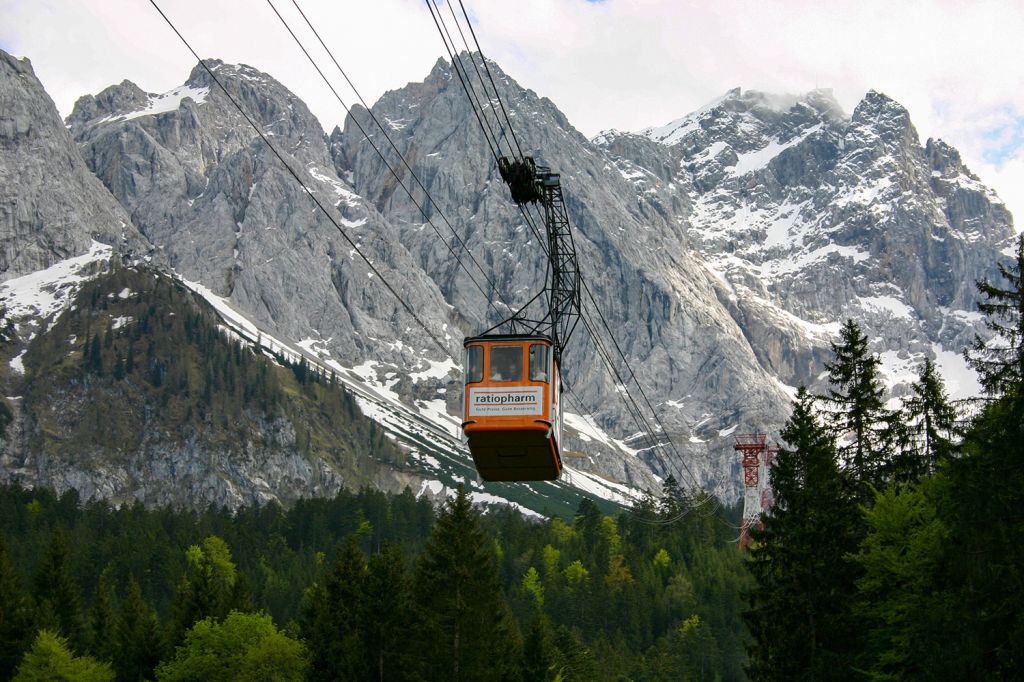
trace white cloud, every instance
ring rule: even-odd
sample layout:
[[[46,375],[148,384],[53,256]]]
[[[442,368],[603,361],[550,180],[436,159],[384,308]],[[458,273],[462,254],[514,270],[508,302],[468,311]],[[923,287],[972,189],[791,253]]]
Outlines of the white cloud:
[[[1016,0],[965,2],[937,0],[841,0],[825,3],[814,0],[719,0],[713,3],[682,3],[675,0],[609,0],[598,4],[577,0],[466,1],[485,52],[521,83],[554,100],[576,127],[589,136],[606,127],[633,130],[669,122],[734,87],[796,93],[829,86],[849,113],[868,89],[880,90],[907,106],[922,137],[940,137],[960,149],[968,165],[1024,217],[1021,177],[1024,149],[1010,150],[995,164],[992,131],[1001,116],[1024,117],[1024,55],[1019,38],[1024,32],[1024,4]],[[84,3],[74,0],[6,0],[0,10],[0,47],[32,59],[38,75],[65,116],[77,97],[127,78],[146,90],[162,92],[181,84],[194,61],[148,3],[130,0]],[[372,102],[386,90],[421,80],[444,50],[425,4],[416,0],[381,0],[345,3],[302,0],[303,7],[365,97]],[[275,76],[307,102],[327,128],[342,120],[340,108],[264,2],[165,0],[160,4],[201,55],[250,64]],[[288,0],[273,0],[296,28],[303,23]],[[348,103],[355,99],[347,90],[339,90]],[[303,31],[308,46],[316,42]]]

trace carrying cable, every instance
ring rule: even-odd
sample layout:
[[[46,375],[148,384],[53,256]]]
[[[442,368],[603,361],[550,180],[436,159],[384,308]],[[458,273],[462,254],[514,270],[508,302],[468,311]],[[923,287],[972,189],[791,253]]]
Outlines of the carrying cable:
[[[502,138],[505,139],[505,133],[506,127],[502,123],[497,111],[494,107],[494,101],[487,89],[486,83],[484,80],[479,67],[462,29],[461,23],[455,13],[454,6],[450,0],[447,4],[449,8],[457,29],[465,47],[467,57],[473,66],[481,85],[481,88],[493,113],[499,129],[502,133]],[[522,158],[523,154],[513,133],[513,137],[516,147],[519,151],[519,157]],[[495,87],[495,95],[504,113],[504,107],[499,97],[497,97],[497,91]],[[512,146],[508,143],[506,138],[506,143],[509,147],[510,155],[514,156]],[[485,59],[480,52],[481,60]],[[464,6],[462,11],[465,13]],[[511,128],[507,129],[512,132]],[[460,56],[460,64],[461,62],[461,54]],[[506,122],[508,121],[506,114]]]
[[[476,92],[475,85],[471,90],[462,77],[462,72],[459,67],[465,70],[460,58],[453,51],[454,43],[445,21],[436,5],[436,0],[425,0],[430,10],[436,26],[448,53],[451,59],[479,123],[486,137],[488,133],[493,136],[488,125],[484,124],[481,114],[487,118],[479,99],[474,96]],[[611,354],[600,341],[593,325],[581,309],[581,317],[606,367],[617,381],[617,386],[621,386],[625,390],[619,391],[617,387],[615,392],[620,392],[628,402],[626,406],[632,417],[636,420],[638,415],[643,419],[642,412],[629,391],[625,389],[626,384],[611,360]],[[683,465],[693,483],[697,486],[697,479],[679,452],[665,427],[631,368],[629,368],[629,377],[638,388],[645,403],[654,416],[657,423],[666,437],[676,459]],[[606,318],[589,287],[581,275],[580,280],[605,329],[612,341],[616,352],[628,368],[629,363],[613,335]],[[518,140],[508,114],[486,62],[464,7],[460,1],[464,15],[469,24],[477,49],[482,58],[497,99],[504,114],[511,134],[518,148]],[[546,245],[528,211],[520,204],[520,211],[538,240],[546,256],[550,260]],[[653,447],[658,447],[664,451],[664,445],[658,437],[649,429],[638,423],[643,433],[648,437]],[[485,93],[490,98],[476,62],[472,60]],[[465,43],[465,35],[462,30],[453,8],[450,9]],[[671,461],[673,457],[666,457],[666,461]],[[497,120],[497,112],[492,107]],[[470,80],[468,71],[465,76]],[[468,58],[473,59],[471,53]],[[469,47],[467,43],[467,52]]]
[[[436,2],[432,5],[433,0],[425,0],[450,58],[453,68],[458,76],[464,90],[470,100],[470,104],[487,141],[492,155],[497,163],[500,156],[497,140],[488,126],[484,123],[480,113],[483,109],[475,95],[475,87],[471,93],[460,68],[461,64],[453,50],[455,46],[454,41],[449,45],[450,36],[443,19],[440,15],[440,10],[436,8]],[[495,139],[492,145],[492,138]]]
[[[470,20],[463,4],[462,0],[459,0],[460,7],[465,18],[475,45],[483,63],[494,92],[506,121],[516,147],[519,153],[520,157],[524,156],[523,152],[520,146],[509,116],[498,90],[488,65],[487,60],[481,49]],[[472,54],[467,45],[467,49],[472,59]],[[460,34],[462,33],[460,26]],[[454,16],[454,9],[452,11]],[[464,34],[463,38],[465,42]]]
[[[412,308],[387,280],[329,212],[277,149],[220,81],[212,69],[203,61],[177,28],[154,0],[149,0],[151,4],[213,80],[285,168],[349,244],[401,305],[445,355],[454,362],[459,363],[448,349],[426,325]]]

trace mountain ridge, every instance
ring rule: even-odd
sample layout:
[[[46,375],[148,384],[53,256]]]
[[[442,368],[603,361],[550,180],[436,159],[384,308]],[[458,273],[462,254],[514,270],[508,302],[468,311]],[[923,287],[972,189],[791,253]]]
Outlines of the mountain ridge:
[[[581,470],[652,490],[666,474],[734,500],[740,483],[730,435],[737,430],[770,430],[784,420],[793,385],[817,382],[831,336],[842,315],[863,317],[897,394],[910,366],[927,353],[938,357],[978,329],[971,311],[973,278],[991,271],[1002,242],[1012,233],[1011,219],[948,145],[934,140],[921,147],[905,109],[878,93],[870,93],[847,120],[825,91],[794,101],[738,90],[674,123],[671,145],[647,135],[609,132],[587,141],[551,102],[520,86],[490,61],[518,131],[538,160],[561,170],[585,274],[630,365],[653,400],[674,452],[647,444],[616,397],[621,389],[594,360],[598,352],[582,332],[567,353],[566,374],[577,396],[568,442]],[[394,390],[414,409],[459,411],[457,374],[404,382],[410,367],[431,372],[445,360],[393,300],[364,283],[373,280],[326,219],[301,207],[308,202],[197,64],[183,87],[155,96],[126,81],[79,100],[67,123],[85,159],[172,268],[244,311],[259,326],[330,361],[359,370],[369,383]],[[423,82],[390,91],[371,107],[436,202],[427,216],[445,215],[462,243],[474,253],[498,289],[482,304],[465,271],[450,259],[418,209],[354,127],[357,117],[378,144],[384,139],[360,106],[330,136],[285,86],[255,68],[207,62],[266,127],[300,175],[337,212],[334,216],[437,332],[451,354],[459,353],[459,336],[481,328],[504,308],[525,300],[543,276],[543,262],[490,163],[483,137],[447,62],[440,59]],[[899,253],[923,253],[935,261],[915,270],[885,255],[898,246]],[[386,147],[383,155],[409,180],[397,156]],[[595,424],[607,434],[589,436]]]

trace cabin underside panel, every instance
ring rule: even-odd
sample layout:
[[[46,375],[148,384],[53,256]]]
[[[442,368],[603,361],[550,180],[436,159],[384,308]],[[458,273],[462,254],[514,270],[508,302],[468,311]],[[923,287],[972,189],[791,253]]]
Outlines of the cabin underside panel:
[[[486,481],[528,481],[557,479],[562,468],[555,439],[548,437],[546,430],[494,431],[472,432],[468,434],[469,447],[479,474]]]

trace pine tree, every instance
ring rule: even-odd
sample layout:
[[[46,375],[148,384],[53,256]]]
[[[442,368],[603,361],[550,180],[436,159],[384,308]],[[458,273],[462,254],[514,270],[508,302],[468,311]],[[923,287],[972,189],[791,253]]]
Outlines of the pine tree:
[[[492,542],[488,540],[481,527],[478,513],[472,507],[464,487],[460,485],[455,498],[448,501],[439,516],[430,539],[419,560],[416,577],[416,595],[424,625],[422,651],[428,663],[427,677],[431,679],[468,680],[498,680],[518,677],[521,645],[518,633],[500,589]]]
[[[88,355],[86,367],[88,371],[100,375],[103,373],[103,362],[101,344],[99,335],[94,335],[88,345]]]
[[[659,512],[663,519],[672,519],[677,517],[685,507],[685,494],[673,475],[669,474],[662,486],[662,494],[659,500]]]
[[[891,425],[890,414],[885,410],[883,398],[884,392],[878,377],[879,359],[869,351],[867,338],[853,320],[849,318],[840,331],[840,343],[831,345],[835,360],[826,364],[830,385],[825,399],[834,418],[834,425],[838,438],[840,453],[855,480],[880,487],[884,480],[886,465],[886,449],[885,436]],[[861,499],[869,499],[869,488],[861,487]]]
[[[951,584],[956,586],[954,604],[958,619],[957,626],[960,654],[948,667],[956,666],[963,679],[1015,679],[1024,668],[1024,544],[1020,541],[1024,531],[1024,466],[1024,389],[1020,384],[1008,383],[1004,395],[986,406],[964,439],[962,457],[952,460],[947,468],[953,494],[940,511],[951,532],[947,560]]]
[[[1006,394],[1011,387],[1020,387],[1024,381],[1024,234],[1018,237],[1016,258],[1012,265],[998,264],[999,273],[1006,282],[1005,288],[998,287],[986,280],[977,281],[978,290],[986,299],[977,306],[986,316],[985,324],[995,337],[995,342],[986,342],[976,336],[973,349],[964,352],[968,362],[979,374],[982,385],[989,395]]]
[[[801,387],[790,418],[781,434],[783,442],[769,475],[775,501],[773,508],[763,517],[764,529],[751,531],[755,541],[749,552],[748,568],[757,583],[748,595],[750,610],[743,616],[755,641],[750,650],[749,676],[754,680],[844,680],[853,677],[853,657],[857,650],[857,629],[848,608],[848,596],[852,594],[857,571],[844,557],[857,548],[862,524],[848,484],[838,465],[833,438],[814,414],[813,398]]]
[[[94,594],[92,607],[90,611],[89,634],[90,645],[88,653],[101,661],[110,662],[114,660],[116,649],[116,642],[115,638],[116,624],[112,591],[110,583],[112,574],[111,566],[107,565],[101,573]]]
[[[386,680],[420,680],[417,652],[414,648],[416,625],[411,575],[407,571],[402,553],[397,546],[386,545],[382,551],[370,558],[366,577],[363,603],[364,643],[370,666],[368,677],[382,682]]]
[[[553,629],[549,618],[539,609],[535,609],[530,622],[524,642],[523,655],[523,665],[524,679],[531,681],[546,682],[561,678],[558,662],[558,653]]]

